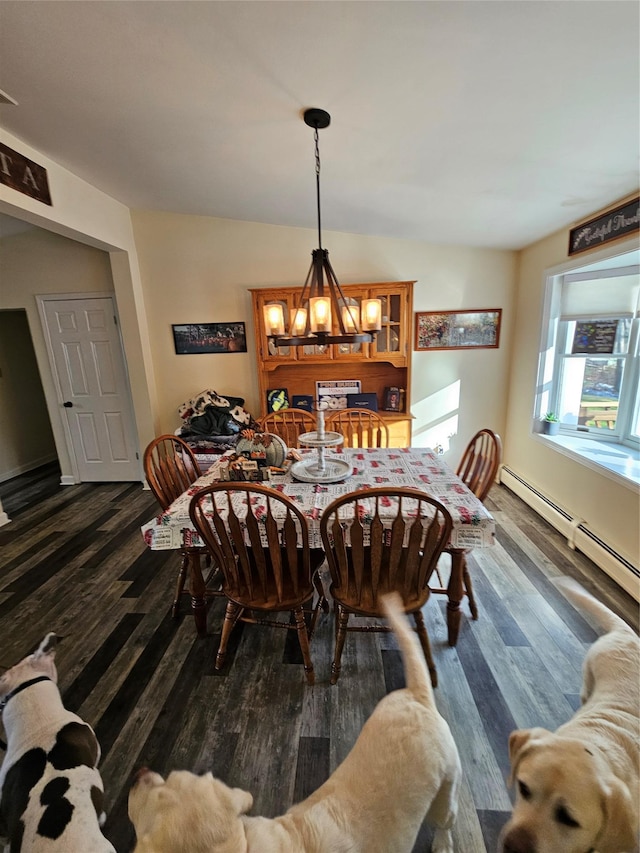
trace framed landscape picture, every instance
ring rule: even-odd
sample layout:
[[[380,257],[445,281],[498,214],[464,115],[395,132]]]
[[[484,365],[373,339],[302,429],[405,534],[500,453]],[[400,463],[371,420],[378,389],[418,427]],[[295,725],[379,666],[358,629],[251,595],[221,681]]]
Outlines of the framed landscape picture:
[[[438,349],[499,348],[500,329],[502,309],[476,309],[474,310],[434,312],[417,312],[415,320],[415,340],[414,349],[418,351]]]
[[[227,353],[247,352],[245,322],[231,322],[226,323],[192,324],[172,325],[175,349],[176,354]]]

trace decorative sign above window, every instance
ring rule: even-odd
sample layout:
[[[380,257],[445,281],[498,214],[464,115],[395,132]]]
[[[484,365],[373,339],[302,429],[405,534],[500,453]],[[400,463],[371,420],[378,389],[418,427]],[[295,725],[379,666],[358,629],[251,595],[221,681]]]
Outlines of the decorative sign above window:
[[[570,230],[568,256],[593,248],[598,247],[608,242],[640,230],[640,198],[636,198],[600,216],[586,222]]]
[[[52,205],[46,169],[0,142],[0,182],[28,196],[48,205]]]

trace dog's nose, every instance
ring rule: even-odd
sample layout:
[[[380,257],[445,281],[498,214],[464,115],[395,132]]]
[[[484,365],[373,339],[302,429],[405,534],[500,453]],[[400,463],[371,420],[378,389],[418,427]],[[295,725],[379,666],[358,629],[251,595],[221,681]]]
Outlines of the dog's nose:
[[[502,853],[536,853],[536,848],[535,839],[529,831],[529,830],[523,827],[513,827],[505,836],[503,840]]]
[[[151,772],[146,766],[142,766],[135,774],[133,780],[133,785],[135,785],[147,774]]]

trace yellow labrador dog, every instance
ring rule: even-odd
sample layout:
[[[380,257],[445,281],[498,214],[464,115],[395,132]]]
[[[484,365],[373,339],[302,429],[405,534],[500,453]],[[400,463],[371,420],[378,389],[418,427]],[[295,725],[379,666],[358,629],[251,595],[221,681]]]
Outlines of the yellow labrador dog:
[[[503,830],[500,849],[505,853],[625,853],[638,850],[640,794],[639,774],[640,746],[640,640],[630,627],[573,581],[564,579],[556,583],[574,603],[608,631],[593,644],[586,657],[583,675],[582,706],[572,719],[553,733],[540,728],[513,732],[508,740],[513,777],[516,785],[516,800],[512,817]]]
[[[399,596],[387,596],[386,610],[403,653],[407,687],[386,695],[375,708],[346,759],[315,793],[276,819],[245,816],[253,801],[249,792],[231,788],[209,774],[198,776],[185,771],[171,773],[166,780],[147,769],[141,770],[129,796],[129,812],[138,840],[134,853],[410,853],[425,815],[437,828],[432,848],[435,853],[453,853],[450,830],[456,814],[461,771],[459,756],[448,726],[436,709],[430,679],[420,647],[402,612]]]

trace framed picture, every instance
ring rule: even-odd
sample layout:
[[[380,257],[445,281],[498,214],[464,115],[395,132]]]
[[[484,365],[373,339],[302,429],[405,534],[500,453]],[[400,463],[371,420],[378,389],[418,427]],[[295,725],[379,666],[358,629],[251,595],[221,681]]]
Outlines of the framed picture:
[[[270,413],[273,412],[277,412],[283,409],[289,408],[289,400],[287,388],[274,388],[276,389],[271,389],[266,392],[267,411]]]
[[[499,344],[502,309],[475,309],[473,310],[434,312],[417,312],[415,318],[415,350],[482,348],[498,348]]]
[[[378,411],[378,402],[376,393],[368,392],[363,392],[359,394],[347,394],[347,408],[361,408],[368,409],[372,411]]]
[[[384,397],[384,405],[383,407],[385,411],[398,412],[402,411],[403,405],[404,390],[398,387],[392,386],[385,388]]]
[[[354,394],[360,394],[361,390],[361,380],[342,380],[340,381],[316,381],[316,397],[318,401],[318,406],[323,409],[345,409],[348,407],[347,396]]]
[[[223,353],[242,353],[247,352],[245,322],[230,322],[228,323],[190,324],[172,325],[176,354]]]
[[[307,411],[312,412],[314,407],[314,399],[313,395],[292,395],[291,407],[301,409]]]

